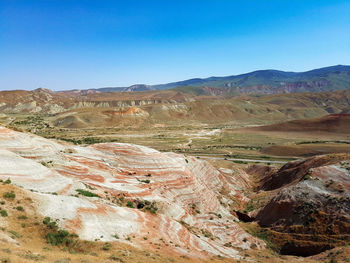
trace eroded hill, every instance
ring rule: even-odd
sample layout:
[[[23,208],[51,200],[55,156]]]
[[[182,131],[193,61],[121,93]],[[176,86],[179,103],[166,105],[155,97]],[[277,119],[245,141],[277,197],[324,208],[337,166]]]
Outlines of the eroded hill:
[[[231,213],[229,206],[232,199],[246,201],[242,192],[249,178],[239,177],[235,178],[229,171],[219,171],[204,161],[171,153],[161,153],[149,148],[127,144],[99,144],[83,147],[61,144],[35,136],[1,128],[0,137],[2,170],[0,176],[3,181],[9,179],[15,185],[22,188],[25,193],[33,202],[34,209],[44,217],[49,217],[57,221],[58,226],[76,234],[83,240],[110,242],[118,241],[151,250],[161,249],[163,253],[167,252],[198,258],[206,258],[217,255],[239,259],[240,249],[264,249],[264,242],[246,233],[237,223],[237,217]],[[11,235],[4,233],[7,239],[11,240]]]
[[[91,262],[98,255],[106,262],[136,262],[141,260],[145,262],[170,262],[222,261],[226,262],[251,261],[285,262],[293,260],[307,262],[315,262],[319,259],[345,259],[350,252],[345,246],[349,241],[348,212],[350,155],[327,155],[287,164],[280,168],[252,166],[246,172],[237,165],[232,169],[226,168],[218,169],[206,162],[193,157],[170,153],[164,153],[145,147],[131,144],[107,143],[79,146],[60,143],[33,135],[0,128],[1,181],[0,190],[2,198],[0,205],[1,239],[4,248],[0,254],[18,261],[37,259],[46,262],[54,262],[53,254],[59,257],[67,256],[62,248],[75,253],[71,257],[74,262]],[[328,252],[305,259],[279,255],[269,249],[285,254],[302,256],[313,255],[333,247],[338,252]]]

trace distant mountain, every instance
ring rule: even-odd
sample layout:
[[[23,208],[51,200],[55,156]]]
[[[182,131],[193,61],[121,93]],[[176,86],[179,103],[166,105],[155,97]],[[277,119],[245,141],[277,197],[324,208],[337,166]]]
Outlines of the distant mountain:
[[[225,93],[238,94],[269,94],[284,93],[311,92],[332,91],[337,90],[350,89],[350,66],[340,65],[327,67],[304,72],[287,72],[275,70],[260,70],[244,74],[221,77],[197,78],[164,84],[152,85],[139,84],[128,87],[109,87],[90,90],[96,92],[131,92],[157,90],[162,90],[178,88],[183,92],[188,93],[194,93],[198,95],[212,95],[216,93],[221,94]],[[220,88],[216,91],[211,88]],[[204,86],[208,89],[203,90]]]
[[[140,84],[136,84],[128,87],[108,87],[97,89],[98,91],[103,92],[133,92],[144,91],[155,90],[157,89],[150,85]]]
[[[204,79],[194,79],[154,86],[157,89],[164,89],[175,88],[181,86],[182,91],[186,91],[185,87],[211,87],[224,89],[226,92],[237,93],[260,93],[267,94],[284,93],[307,92],[334,91],[332,90],[350,89],[350,66],[346,66],[338,65],[299,73],[295,72],[288,72],[273,70],[262,70],[244,74],[224,77],[212,77]]]

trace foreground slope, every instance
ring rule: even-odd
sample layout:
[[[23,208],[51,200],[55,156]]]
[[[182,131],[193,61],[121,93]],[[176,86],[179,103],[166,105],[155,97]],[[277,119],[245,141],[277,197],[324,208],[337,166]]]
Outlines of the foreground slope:
[[[40,214],[59,220],[59,226],[75,233],[84,240],[116,241],[117,236],[119,241],[150,249],[161,246],[163,250],[195,257],[205,257],[209,255],[218,255],[239,258],[237,248],[264,248],[264,242],[251,236],[238,226],[237,219],[226,207],[233,200],[245,200],[242,189],[247,183],[247,179],[242,174],[237,177],[218,171],[206,162],[191,157],[170,153],[161,153],[152,149],[136,145],[111,143],[99,144],[83,147],[64,145],[32,135],[17,132],[4,128],[0,128],[1,167],[0,180],[10,178],[15,185],[22,187],[35,202],[35,206]],[[226,195],[220,194],[225,189]]]

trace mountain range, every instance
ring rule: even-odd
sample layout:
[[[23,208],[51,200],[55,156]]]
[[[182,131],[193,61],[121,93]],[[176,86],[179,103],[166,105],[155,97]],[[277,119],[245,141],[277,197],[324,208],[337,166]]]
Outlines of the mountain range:
[[[238,75],[234,75],[222,77],[196,78],[163,84],[153,85],[138,84],[127,87],[108,87],[96,89],[91,89],[88,91],[101,92],[130,92],[156,90],[162,90],[178,88],[185,92],[201,92],[199,88],[204,87],[217,88],[226,93],[250,94],[255,93],[269,94],[284,93],[307,92],[311,92],[330,91],[350,88],[350,66],[342,65],[336,65],[312,70],[304,72],[288,72],[276,70],[260,70]]]

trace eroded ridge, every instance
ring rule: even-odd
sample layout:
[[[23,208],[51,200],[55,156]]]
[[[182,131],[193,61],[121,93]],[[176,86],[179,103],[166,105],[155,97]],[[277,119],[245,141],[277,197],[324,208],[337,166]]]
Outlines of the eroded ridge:
[[[264,242],[251,236],[237,225],[237,218],[230,212],[228,204],[233,199],[242,200],[246,198],[242,193],[242,187],[248,182],[244,173],[235,176],[216,169],[206,162],[192,157],[171,153],[164,153],[145,147],[131,144],[111,143],[96,144],[86,147],[63,144],[33,135],[17,132],[4,128],[0,128],[0,152],[2,168],[0,172],[0,179],[10,178],[14,184],[26,189],[34,199],[36,207],[41,214],[59,220],[60,226],[78,234],[80,238],[87,240],[116,241],[130,243],[134,245],[149,248],[161,246],[164,250],[171,250],[191,256],[202,257],[210,255],[219,255],[239,258],[237,248],[264,248]],[[221,194],[224,188],[227,195]]]

